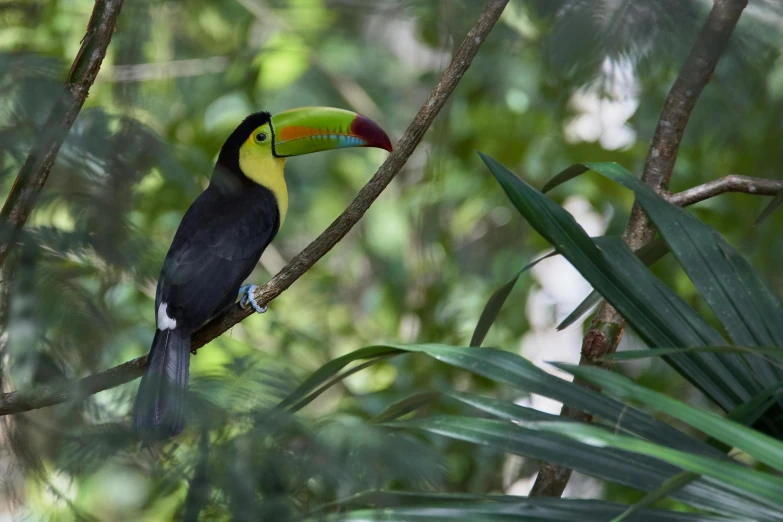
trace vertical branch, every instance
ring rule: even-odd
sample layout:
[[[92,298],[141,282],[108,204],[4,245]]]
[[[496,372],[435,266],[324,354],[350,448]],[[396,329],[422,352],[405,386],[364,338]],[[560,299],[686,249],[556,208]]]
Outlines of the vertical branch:
[[[646,160],[642,180],[659,193],[667,190],[687,123],[701,93],[711,78],[717,63],[727,47],[731,36],[742,13],[747,6],[749,0],[715,0],[713,7],[664,103]],[[625,321],[610,304],[604,301],[599,308],[583,341],[580,365],[600,365],[596,359],[615,351],[623,333]],[[570,469],[543,463],[530,495],[560,497],[571,475]],[[647,216],[635,202],[623,238],[634,251],[653,240],[654,232]],[[564,406],[561,411],[561,416],[583,421],[591,421],[589,415]]]
[[[45,124],[19,172],[0,214],[3,233],[0,242],[0,266],[3,265],[19,232],[24,226],[35,204],[38,194],[45,183],[59,151],[89,93],[91,87],[97,75],[114,31],[123,0],[96,0],[82,44],[69,72],[62,93],[55,102]]]

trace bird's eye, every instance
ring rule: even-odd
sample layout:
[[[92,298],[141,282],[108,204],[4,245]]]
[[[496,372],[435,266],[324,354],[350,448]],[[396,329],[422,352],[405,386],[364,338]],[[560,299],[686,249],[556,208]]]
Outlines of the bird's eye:
[[[263,132],[261,132],[255,135],[255,142],[258,143],[262,143],[266,141],[267,139],[267,134]]]

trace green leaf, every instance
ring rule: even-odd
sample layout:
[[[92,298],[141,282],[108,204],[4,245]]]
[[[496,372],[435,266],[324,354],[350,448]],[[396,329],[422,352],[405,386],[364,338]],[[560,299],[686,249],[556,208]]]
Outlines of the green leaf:
[[[638,385],[628,378],[609,371],[593,367],[559,364],[554,365],[602,388],[605,392],[622,398],[635,400],[684,422],[720,441],[744,452],[761,462],[783,472],[783,443],[765,434],[708,411],[698,409],[660,393]],[[695,472],[700,471],[686,468]]]
[[[359,360],[368,359],[373,359],[401,354],[403,351],[393,346],[369,346],[350,353],[328,362],[312,374],[291,393],[278,404],[277,408],[283,408],[294,411],[312,400],[312,394],[326,384],[346,366]]]
[[[597,448],[605,449],[609,447],[663,460],[688,471],[713,478],[783,506],[783,478],[740,465],[727,459],[717,459],[700,456],[669,448],[640,439],[611,433],[596,426],[577,423],[549,422],[526,423],[526,427],[565,436]]]
[[[439,399],[443,395],[438,392],[420,392],[412,395],[391,405],[370,420],[371,423],[381,423],[395,420]]]
[[[478,395],[458,392],[452,392],[445,395],[470,406],[504,420],[517,421],[527,420],[528,421],[544,421],[557,420],[559,416],[539,411],[532,408],[521,406],[508,401],[501,400],[483,397]]]
[[[325,516],[320,509],[317,516],[306,518],[305,522],[371,521],[408,522],[450,522],[457,520],[504,522],[521,521],[572,522],[575,518],[583,522],[604,522],[623,510],[625,505],[590,499],[554,498],[527,498],[515,496],[395,492],[375,491],[361,494],[334,504],[341,506],[381,505],[384,509],[352,509]],[[663,521],[668,522],[732,522],[744,519],[696,513],[687,513],[663,510],[642,510],[632,519],[637,522]]]
[[[676,491],[699,478],[699,474],[685,471],[667,480],[657,489],[645,495],[642,499],[631,506],[622,514],[611,522],[620,522],[627,519],[633,514],[669,496]],[[766,413],[769,408],[775,404],[774,398],[783,388],[783,380],[779,385],[771,389],[766,390],[750,401],[734,409],[728,414],[728,418],[746,426],[753,424]],[[722,444],[711,437],[707,442],[724,452],[728,452],[731,448]]]
[[[665,423],[596,391],[565,381],[546,372],[519,355],[492,349],[483,349],[492,351],[486,354],[466,353],[455,356],[440,355],[440,360],[484,376],[536,394],[548,397],[590,414],[600,417],[610,424],[627,429],[638,435],[663,444],[698,453],[716,454],[711,448]],[[495,365],[501,371],[485,371],[483,366],[488,363]],[[511,373],[513,378],[504,379],[506,372]],[[474,359],[483,359],[483,363]]]
[[[702,454],[721,455],[713,448],[646,414],[594,390],[579,386],[549,374],[520,355],[492,348],[469,348],[430,344],[407,346],[396,346],[401,349],[425,353],[437,360],[527,392],[544,396],[558,401],[585,412],[602,418],[611,424],[621,426],[638,435],[666,445]]]
[[[661,197],[650,187],[636,178],[616,163],[585,163],[586,167],[632,190],[641,206],[649,216],[694,284],[710,306],[735,343],[744,346],[775,346],[775,339],[770,333],[783,328],[783,313],[772,315],[759,312],[769,306],[769,300],[760,298],[747,284],[749,278],[754,278],[754,271],[744,262],[745,277],[740,278],[735,267],[742,257],[735,253],[734,264],[727,259],[725,252],[734,250],[713,229],[696,218],[687,211],[668,202]],[[753,372],[746,370],[745,379],[755,385],[754,394],[763,388],[755,381],[758,376],[763,384],[772,384],[782,377],[763,361],[755,359],[752,363]],[[763,284],[756,277],[754,289]]]
[[[743,425],[749,426],[755,424],[766,412],[770,408],[777,402],[777,398],[783,391],[783,380],[759,393],[756,397],[732,410],[726,417]]]
[[[581,164],[575,164],[568,167],[559,173],[543,186],[541,192],[545,194],[560,185],[588,171],[588,168]]]
[[[536,265],[540,262],[557,254],[555,251],[528,264],[524,267],[510,280],[494,292],[486,304],[483,310],[473,334],[470,342],[470,346],[475,347],[479,347],[484,340],[486,335],[497,317],[503,305],[510,294],[519,278],[522,274]]]
[[[733,346],[699,346],[701,347],[681,348],[661,348],[653,350],[629,350],[605,355],[599,360],[608,361],[625,361],[642,359],[654,357],[663,357],[671,355],[686,353],[733,353],[745,356],[754,356],[761,357],[783,369],[783,352],[778,348],[749,347]]]
[[[367,347],[328,363],[329,371],[320,370],[306,380],[295,395],[299,401],[320,388],[351,362],[407,352],[420,352],[446,363],[529,392],[547,396],[599,416],[611,425],[662,444],[704,456],[722,457],[721,453],[652,417],[601,394],[550,375],[517,354],[489,348],[481,349],[430,344],[408,346],[392,345]],[[701,480],[672,496],[696,506],[718,508],[731,513],[743,514],[752,513],[758,520],[772,520],[767,505],[755,497]],[[649,491],[677,474],[678,470],[659,463],[651,464],[653,472],[647,466],[651,461],[640,461],[639,457],[627,458],[613,454],[613,458],[628,463],[623,468],[615,469],[618,482]],[[454,392],[453,398],[497,416],[522,421],[554,418],[546,414],[501,401]],[[604,455],[580,446],[559,447],[550,451],[545,447],[546,451],[528,455],[573,467],[579,455],[596,456],[595,460],[588,459],[580,470],[603,477]],[[553,443],[552,435],[537,438],[540,444]],[[459,421],[466,426],[471,419]],[[427,422],[427,420],[416,420],[404,422]],[[412,402],[426,397],[422,394]],[[713,498],[713,504],[709,504],[708,498]],[[287,399],[292,404],[298,401]]]
[[[628,249],[624,243],[616,246],[607,238],[615,250],[619,250],[620,256],[604,254],[566,211],[531,187],[495,160],[480,153],[482,158],[516,207],[532,226],[550,242],[623,316],[648,343],[655,347],[722,345],[726,341],[679,297],[657,280]],[[728,411],[755,394],[735,376],[743,374],[733,361],[724,359],[714,354],[678,356],[676,369]],[[711,366],[705,369],[705,361]]]
[[[480,346],[492,324],[496,319],[499,312],[519,278],[523,273],[545,259],[557,255],[556,251],[532,262],[524,267],[510,280],[494,292],[486,304],[471,340],[470,346]],[[669,249],[667,244],[661,239],[657,239],[635,252],[638,258],[648,266],[656,262],[668,253]],[[597,305],[602,299],[598,292],[592,291],[572,313],[557,326],[558,331],[570,326]],[[597,237],[593,241],[600,247],[605,238]]]
[[[559,331],[563,330],[571,326],[588,313],[602,301],[602,296],[597,291],[592,290],[584,300],[555,328]]]
[[[283,401],[279,407],[291,408],[311,399],[313,393],[318,392],[348,364],[363,359],[371,359],[408,352],[425,354],[439,361],[529,393],[533,393],[553,399],[585,412],[599,417],[612,424],[659,443],[684,450],[707,455],[721,455],[715,449],[644,413],[596,391],[572,383],[549,374],[518,354],[492,348],[457,347],[437,344],[422,344],[418,345],[378,345],[360,349],[328,363],[314,373]],[[403,409],[410,405],[402,404]]]
[[[573,422],[531,423],[539,429],[531,429],[503,421],[462,417],[439,417],[393,422],[390,426],[423,430],[427,432],[549,462],[568,467],[589,475],[611,481],[644,491],[650,491],[679,472],[680,468],[653,458],[607,447],[594,447],[564,435],[544,432],[539,428],[550,424],[560,426],[585,426],[580,423]],[[779,515],[779,495],[774,501],[748,490],[745,483],[739,485],[725,484],[709,479],[700,479],[671,494],[673,498],[700,508],[758,519],[776,520]],[[725,466],[725,458],[717,459],[697,456],[711,462],[719,462]],[[610,435],[610,432],[594,426],[589,427]],[[773,478],[769,483],[776,483],[782,479]],[[689,456],[698,457],[689,453],[678,452]],[[751,509],[752,513],[744,510]]]
[[[756,311],[763,319],[774,346],[779,347],[783,346],[783,326],[779,325],[783,318],[783,303],[741,254],[739,253],[721,237],[718,237],[718,243],[728,262],[734,270],[741,283],[753,297]]]
[[[674,476],[667,480],[657,489],[646,494],[642,499],[631,506],[625,511],[610,522],[621,522],[630,518],[636,513],[670,496],[677,491],[701,477],[701,474],[685,471]]]
[[[645,298],[633,294],[626,296],[629,284],[617,275],[601,251],[569,213],[531,187],[491,157],[479,153],[486,164],[506,192],[512,202],[533,227],[551,243],[559,253],[568,259],[593,286],[611,302],[622,306],[625,318],[636,317],[640,334],[652,344],[682,345],[682,337],[697,338],[690,331],[678,332],[671,327],[668,320],[664,322],[663,317],[644,318],[650,315],[651,303]]]
[[[603,243],[603,248],[609,258],[613,260],[615,269],[627,279],[634,282],[634,291],[650,296],[656,307],[664,307],[656,310],[669,315],[670,320],[676,328],[685,330],[690,327],[700,341],[693,339],[678,346],[700,346],[725,344],[722,337],[716,337],[713,329],[680,298],[663,285],[632,253],[624,241],[614,238]],[[743,361],[713,353],[686,353],[667,356],[667,360],[676,369],[699,387],[719,405],[728,411],[752,397],[754,386],[747,382],[747,366]],[[710,339],[719,340],[714,344]]]
[[[595,306],[599,304],[602,298],[598,292],[594,290],[556,327],[558,331],[569,327],[590,311]],[[669,251],[669,247],[663,240],[658,238],[633,253],[647,266],[650,266],[666,255]],[[604,238],[600,237],[595,239],[596,244],[601,247]]]
[[[488,495],[452,492],[419,492],[376,490],[368,490],[321,506],[310,512],[309,515],[323,512],[334,507],[367,506],[379,505],[384,506],[412,506],[426,504],[459,503],[484,502],[488,501],[497,502],[511,502],[520,498],[503,495]]]

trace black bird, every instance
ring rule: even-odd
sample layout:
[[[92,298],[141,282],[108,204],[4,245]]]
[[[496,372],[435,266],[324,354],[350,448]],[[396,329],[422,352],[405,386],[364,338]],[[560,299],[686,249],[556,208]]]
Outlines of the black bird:
[[[221,149],[209,186],[193,203],[183,217],[164,262],[157,286],[155,305],[157,328],[133,409],[133,427],[142,439],[160,440],[179,434],[184,428],[191,336],[206,321],[233,303],[241,292],[243,305],[253,307],[259,314],[265,311],[253,298],[254,285],[240,286],[249,275],[285,220],[288,204],[288,195],[284,175],[284,165],[287,157],[346,147],[374,147],[392,150],[389,138],[379,126],[366,117],[344,110],[319,107],[292,109],[273,116],[266,112],[258,112],[247,117],[230,135]]]

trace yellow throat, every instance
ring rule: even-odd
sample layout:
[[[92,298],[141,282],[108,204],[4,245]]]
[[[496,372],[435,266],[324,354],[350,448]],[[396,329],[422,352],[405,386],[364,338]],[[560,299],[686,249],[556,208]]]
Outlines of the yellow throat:
[[[278,158],[273,155],[270,148],[266,147],[262,148],[255,145],[252,133],[247,141],[239,149],[239,166],[243,173],[251,180],[269,189],[276,198],[280,216],[280,228],[284,223],[288,208],[288,194],[284,174],[285,158]]]

